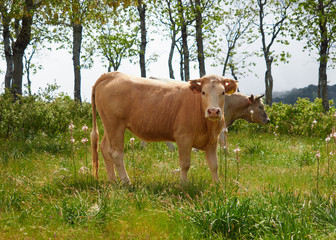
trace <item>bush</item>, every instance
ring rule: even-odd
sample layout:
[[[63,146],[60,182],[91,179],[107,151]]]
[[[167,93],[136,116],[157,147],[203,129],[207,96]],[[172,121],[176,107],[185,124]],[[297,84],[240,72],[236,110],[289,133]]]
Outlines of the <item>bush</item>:
[[[15,101],[11,93],[7,91],[0,96],[0,137],[5,138],[26,139],[33,138],[40,134],[45,134],[51,137],[53,137],[68,131],[68,127],[71,122],[75,122],[78,124],[82,124],[91,122],[91,104],[87,103],[83,103],[81,104],[73,100],[69,96],[62,94],[52,98],[53,92],[55,88],[49,88],[45,91],[35,95],[22,97]]]
[[[325,113],[322,106],[322,99],[316,98],[314,102],[310,102],[308,98],[299,98],[294,105],[279,103],[275,103],[270,107],[266,106],[266,111],[270,119],[270,123],[266,125],[260,125],[254,124],[252,125],[242,120],[235,122],[231,129],[235,131],[241,130],[254,132],[259,131],[280,134],[287,134],[299,136],[311,136],[322,137],[324,138],[331,133],[332,129],[335,124],[336,117],[334,116],[335,110],[332,99],[330,102],[331,107],[329,112]],[[314,124],[314,120],[317,122]]]

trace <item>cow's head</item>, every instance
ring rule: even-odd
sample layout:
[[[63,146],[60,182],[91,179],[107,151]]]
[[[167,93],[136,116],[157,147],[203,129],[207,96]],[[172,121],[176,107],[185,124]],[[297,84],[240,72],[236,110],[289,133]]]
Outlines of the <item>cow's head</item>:
[[[205,112],[205,118],[212,120],[219,120],[223,117],[223,112],[222,110],[224,106],[225,100],[225,94],[230,94],[236,91],[238,86],[237,81],[220,76],[214,75],[208,75],[196,80],[189,80],[190,85],[190,89],[196,94],[201,94],[202,100],[202,106]]]
[[[265,113],[264,105],[262,99],[262,98],[264,95],[257,96],[255,97],[252,93],[251,95],[248,99],[248,111],[250,114],[250,116],[249,121],[251,122],[265,124],[269,123],[270,120],[269,119],[266,112]]]

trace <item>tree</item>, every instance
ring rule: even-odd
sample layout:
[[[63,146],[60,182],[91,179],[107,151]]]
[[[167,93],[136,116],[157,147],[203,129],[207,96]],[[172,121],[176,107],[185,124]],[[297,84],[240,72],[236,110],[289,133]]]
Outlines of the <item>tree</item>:
[[[205,65],[205,61],[203,45],[203,18],[202,14],[206,6],[210,1],[206,1],[202,7],[201,2],[200,0],[195,0],[194,4],[192,0],[190,2],[194,13],[195,15],[195,25],[197,49],[197,56],[199,64],[199,73],[200,77],[202,77],[206,74]]]
[[[73,58],[74,78],[74,99],[81,102],[81,54],[83,34],[83,29],[88,28],[89,25],[98,22],[102,24],[107,23],[107,16],[103,15],[105,7],[110,7],[113,9],[123,3],[127,6],[134,2],[128,0],[120,1],[98,0],[81,0],[59,1],[54,0],[55,2],[55,8],[56,14],[52,14],[57,17],[54,20],[55,25],[59,28],[59,33],[60,35],[59,40],[61,43],[66,42],[68,46],[71,46]],[[72,37],[69,39],[68,32],[61,27],[70,28],[72,31]],[[117,12],[113,13],[117,15]]]
[[[298,3],[293,20],[296,32],[296,38],[300,40],[303,38],[307,39],[305,48],[311,51],[317,50],[318,54],[319,69],[318,76],[318,97],[322,97],[322,104],[325,111],[329,111],[327,76],[327,71],[329,60],[336,61],[336,56],[335,51],[330,51],[333,46],[335,46],[336,40],[336,0],[299,0]]]
[[[186,8],[183,3],[182,0],[178,0],[178,9],[179,23],[181,27],[182,45],[183,60],[181,61],[183,65],[183,71],[184,73],[183,78],[180,79],[186,81],[190,79],[190,60],[189,56],[188,39],[188,35],[187,24],[188,26],[186,14]]]
[[[25,0],[19,1],[13,1],[5,0],[0,2],[0,11],[3,29],[3,38],[6,62],[7,65],[5,79],[5,88],[11,88],[16,99],[18,95],[22,95],[22,79],[24,66],[23,65],[23,59],[24,53],[31,40],[31,34],[32,30],[33,18],[37,11],[44,3],[44,1]]]
[[[255,10],[258,12],[259,21],[258,26],[261,39],[263,56],[265,60],[266,65],[265,80],[265,88],[266,104],[271,106],[272,102],[273,82],[272,70],[272,66],[273,62],[277,60],[277,57],[272,49],[271,49],[276,40],[280,35],[285,36],[286,25],[288,21],[288,10],[292,2],[288,0],[257,0],[258,9]],[[287,40],[280,41],[285,44],[289,44]],[[280,58],[280,60],[284,60],[284,58]],[[284,53],[281,54],[284,56]]]
[[[140,50],[139,55],[140,63],[141,77],[146,77],[146,59],[145,57],[147,41],[146,38],[147,33],[146,26],[146,11],[147,7],[143,0],[137,0],[138,5],[137,6],[138,11],[139,15],[140,25],[141,37]]]
[[[110,16],[109,20],[106,24],[102,26],[98,26],[94,27],[91,31],[90,38],[93,40],[90,45],[91,49],[89,52],[95,52],[102,57],[103,62],[107,61],[108,63],[107,69],[109,73],[112,70],[117,71],[121,64],[122,59],[126,59],[131,58],[139,54],[138,45],[139,47],[138,34],[139,26],[135,23],[139,21],[137,20],[135,12],[135,8],[133,7],[124,8],[123,6],[118,6],[114,11],[118,12],[118,14],[114,14],[109,9],[106,13],[107,16]],[[120,31],[121,27],[124,30]],[[94,29],[100,29],[96,31]]]
[[[47,48],[45,43],[47,41],[51,42],[52,38],[52,34],[50,32],[49,25],[44,21],[45,19],[42,14],[40,14],[35,16],[33,20],[32,35],[31,40],[25,51],[24,56],[24,74],[26,75],[27,81],[26,87],[30,96],[32,94],[31,89],[31,74],[36,74],[37,70],[43,69],[43,65],[35,63],[33,60],[38,54],[41,50],[46,48],[49,50],[52,50],[49,48]]]
[[[238,80],[238,75],[243,75],[247,66],[246,59],[252,55],[253,55],[254,51],[246,51],[242,50],[244,46],[245,49],[257,39],[257,35],[255,32],[255,27],[253,24],[256,18],[255,13],[250,7],[250,3],[243,0],[237,0],[233,1],[229,1],[225,2],[226,5],[221,7],[218,11],[218,15],[213,19],[211,28],[213,31],[211,34],[210,38],[208,55],[214,59],[212,66],[223,66],[222,75],[224,76],[228,74],[227,72],[230,71],[233,78]]]
[[[177,36],[180,32],[180,28],[178,24],[177,1],[171,0],[166,0],[158,2],[155,5],[155,9],[154,13],[157,20],[158,19],[161,24],[159,28],[162,26],[165,28],[161,29],[160,34],[164,34],[161,32],[167,32],[166,36],[171,41],[169,54],[168,58],[168,62],[169,76],[171,79],[175,79],[173,65],[173,61],[174,53],[178,39]]]

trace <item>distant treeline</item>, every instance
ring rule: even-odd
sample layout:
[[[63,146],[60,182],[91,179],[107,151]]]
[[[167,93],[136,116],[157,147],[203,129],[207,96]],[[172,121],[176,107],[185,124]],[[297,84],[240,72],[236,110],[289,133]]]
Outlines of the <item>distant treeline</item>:
[[[295,104],[299,97],[300,98],[309,98],[312,103],[316,97],[317,99],[318,95],[318,87],[315,85],[310,85],[304,88],[298,88],[300,89],[295,88],[290,91],[283,94],[278,97],[273,98],[273,102],[281,102],[285,104]],[[328,96],[329,100],[333,100],[335,104],[336,100],[336,85],[331,85],[333,86],[328,86]]]

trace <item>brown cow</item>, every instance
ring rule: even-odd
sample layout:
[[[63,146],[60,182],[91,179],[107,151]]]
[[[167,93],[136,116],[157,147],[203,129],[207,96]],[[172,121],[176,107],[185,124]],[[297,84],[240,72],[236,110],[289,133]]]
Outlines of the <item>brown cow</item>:
[[[225,103],[224,108],[226,127],[231,126],[235,120],[239,119],[243,119],[251,123],[255,123],[266,124],[270,121],[264,109],[263,103],[261,99],[264,95],[254,97],[254,95],[248,96],[237,92],[230,95],[225,96]]]
[[[238,119],[243,119],[251,123],[255,123],[266,124],[270,121],[265,111],[263,103],[261,99],[264,96],[262,95],[255,97],[251,93],[250,97],[246,95],[237,92],[230,95],[226,95],[225,99],[224,112],[226,127],[230,126]],[[223,141],[225,137],[225,133],[223,130],[220,135],[220,139]]]
[[[117,72],[113,72],[102,75],[96,82],[92,90],[93,129],[91,135],[91,142],[94,174],[98,179],[98,144],[99,140],[96,119],[96,107],[104,125],[104,135],[101,144],[101,149],[107,171],[108,181],[115,181],[115,166],[120,178],[124,183],[130,183],[123,161],[124,141],[124,133],[127,128],[135,135],[146,141],[175,141],[178,147],[182,181],[188,181],[187,174],[190,167],[191,149],[194,147],[205,151],[207,161],[214,181],[218,182],[217,161],[217,144],[218,136],[224,124],[223,110],[225,99],[225,93],[231,93],[236,91],[237,87],[236,81],[215,75],[208,75],[196,80],[178,83],[166,83],[158,81],[130,76]]]

